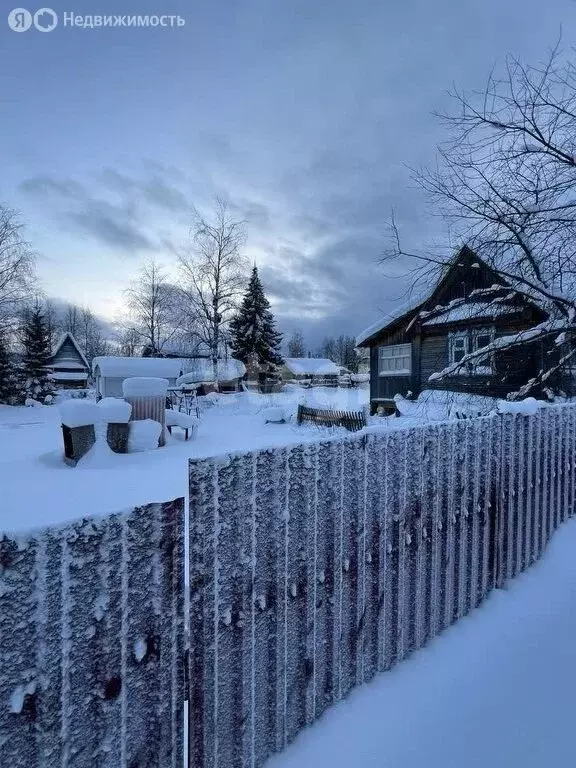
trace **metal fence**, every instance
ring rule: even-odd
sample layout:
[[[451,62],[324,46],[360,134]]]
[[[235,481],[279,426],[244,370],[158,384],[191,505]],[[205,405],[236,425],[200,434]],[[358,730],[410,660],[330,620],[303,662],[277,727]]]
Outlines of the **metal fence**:
[[[190,622],[189,765],[195,768],[259,766],[355,686],[370,680],[377,671],[387,670],[479,604],[492,589],[522,571],[539,557],[554,529],[573,512],[575,487],[576,406],[544,408],[532,416],[508,415],[350,437],[301,446],[241,454],[190,463]]]
[[[57,768],[180,767],[183,759],[184,650],[183,645],[184,587],[184,499],[179,499],[101,518],[87,519],[20,538],[0,537],[0,766]]]

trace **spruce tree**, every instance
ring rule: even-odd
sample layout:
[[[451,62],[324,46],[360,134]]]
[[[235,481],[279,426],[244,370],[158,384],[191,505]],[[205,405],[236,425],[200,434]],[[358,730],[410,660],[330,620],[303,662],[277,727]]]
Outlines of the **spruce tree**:
[[[54,394],[53,386],[49,377],[51,354],[48,331],[45,318],[41,306],[36,305],[26,313],[23,335],[24,354],[22,368],[24,383],[23,396],[43,403],[46,396]]]
[[[246,294],[238,313],[230,323],[231,343],[234,357],[246,363],[251,359],[256,359],[260,365],[274,364],[278,365],[282,363],[280,348],[282,337],[280,333],[276,330],[274,317],[270,309],[270,304],[264,293],[263,287],[259,277],[257,267],[254,266]]]
[[[18,385],[16,369],[12,358],[10,352],[7,340],[4,334],[0,332],[0,404],[13,404],[16,400],[18,396]]]

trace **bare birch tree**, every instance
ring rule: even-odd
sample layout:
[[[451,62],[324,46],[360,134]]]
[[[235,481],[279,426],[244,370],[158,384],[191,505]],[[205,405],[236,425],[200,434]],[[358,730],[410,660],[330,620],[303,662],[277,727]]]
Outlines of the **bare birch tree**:
[[[232,217],[225,201],[217,198],[211,215],[208,219],[195,210],[191,234],[191,250],[179,258],[180,268],[191,333],[205,345],[209,352],[213,364],[215,380],[218,380],[218,358],[222,344],[226,342],[228,325],[234,314],[247,282],[247,262],[240,252],[246,240],[245,222]]]
[[[484,91],[469,93],[452,91],[455,111],[440,116],[451,136],[439,150],[438,165],[432,169],[415,172],[415,178],[429,195],[435,211],[441,213],[449,223],[452,234],[475,250],[512,288],[538,304],[549,318],[534,329],[498,339],[490,345],[467,356],[437,374],[440,378],[457,372],[471,362],[492,352],[547,339],[557,344],[558,354],[549,356],[549,363],[514,396],[524,396],[537,387],[541,387],[576,354],[576,346],[565,343],[576,333],[576,70],[573,64],[564,60],[556,46],[542,65],[527,65],[515,58],[509,58],[502,78],[491,73]],[[397,227],[392,221],[393,243],[384,259],[408,258],[426,272],[443,270],[450,256],[404,250]]]
[[[21,309],[23,302],[30,299],[34,288],[34,268],[36,256],[30,245],[23,237],[23,224],[17,213],[4,205],[0,204],[0,319],[4,325],[12,321],[18,314]]]
[[[166,273],[155,261],[151,260],[144,264],[140,271],[138,278],[125,292],[127,303],[127,316],[124,323],[125,331],[128,331],[132,339],[137,338],[144,353],[152,357],[160,355],[163,348],[176,332],[175,320],[174,287],[168,280]]]

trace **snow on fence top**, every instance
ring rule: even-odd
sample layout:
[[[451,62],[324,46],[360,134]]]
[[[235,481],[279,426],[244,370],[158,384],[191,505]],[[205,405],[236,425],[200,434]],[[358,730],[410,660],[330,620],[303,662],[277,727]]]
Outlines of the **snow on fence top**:
[[[294,375],[333,374],[339,375],[340,369],[335,363],[328,359],[322,358],[286,358],[285,364],[289,371]]]
[[[62,424],[70,428],[96,424],[100,419],[100,411],[95,403],[72,399],[66,401],[59,406]]]
[[[123,385],[122,384],[124,397],[143,396],[165,396],[170,381],[164,378],[148,377],[132,377],[124,380]]]

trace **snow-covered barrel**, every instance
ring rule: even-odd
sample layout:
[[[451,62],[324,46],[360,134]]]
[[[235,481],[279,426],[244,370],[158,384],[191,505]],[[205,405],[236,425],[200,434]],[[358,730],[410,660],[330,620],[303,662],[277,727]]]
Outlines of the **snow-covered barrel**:
[[[161,428],[158,446],[164,446],[166,441],[165,434],[165,418],[166,394],[169,383],[167,379],[151,377],[134,377],[125,379],[123,383],[123,391],[124,399],[132,405],[131,421],[137,421],[149,419],[160,422]]]

